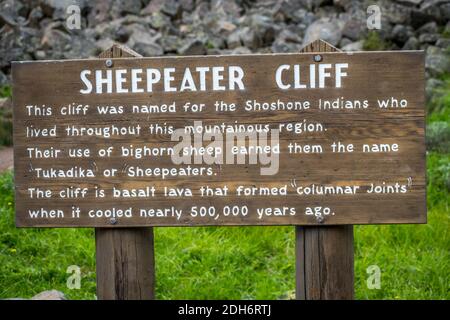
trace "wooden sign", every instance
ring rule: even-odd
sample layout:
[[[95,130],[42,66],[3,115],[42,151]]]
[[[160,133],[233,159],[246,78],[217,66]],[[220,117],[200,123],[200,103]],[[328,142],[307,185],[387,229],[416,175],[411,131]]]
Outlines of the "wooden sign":
[[[12,67],[13,85],[16,206],[16,225],[23,227],[115,227],[215,225],[314,225],[404,223],[426,223],[424,116],[424,54],[420,51],[399,52],[319,53],[192,57],[179,57],[17,62]]]

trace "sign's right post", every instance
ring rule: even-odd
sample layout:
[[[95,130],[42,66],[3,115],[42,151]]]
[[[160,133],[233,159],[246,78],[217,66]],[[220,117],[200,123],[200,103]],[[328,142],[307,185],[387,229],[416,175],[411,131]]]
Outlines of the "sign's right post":
[[[296,299],[303,300],[349,300],[354,298],[354,260],[353,237],[353,225],[345,225],[343,226],[296,226]],[[321,39],[309,44],[300,51],[303,52],[331,52],[339,50]]]

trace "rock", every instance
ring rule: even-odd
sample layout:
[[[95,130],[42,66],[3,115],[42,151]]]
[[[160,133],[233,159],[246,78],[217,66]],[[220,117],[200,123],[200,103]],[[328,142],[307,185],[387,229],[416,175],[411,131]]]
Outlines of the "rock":
[[[158,45],[159,44],[163,47],[164,52],[175,53],[177,52],[179,47],[182,45],[181,40],[179,37],[171,35],[161,37],[158,41]]]
[[[0,73],[0,86],[4,86],[9,84],[9,82],[7,77],[1,70]]]
[[[232,50],[231,54],[237,55],[238,54],[250,54],[252,53],[251,50],[250,50],[246,47],[238,47],[233,50]]]
[[[351,40],[347,38],[343,37],[340,42],[339,45],[340,48],[344,48],[343,47],[352,43],[352,40]]]
[[[432,76],[436,76],[441,74],[450,70],[450,57],[448,53],[446,53],[444,49],[437,47],[433,46],[429,46],[426,51],[425,65],[426,69]]]
[[[419,9],[414,8],[411,12],[411,17],[410,21],[412,26],[417,29],[427,23],[431,22],[435,22],[439,23],[443,22],[443,20],[440,9],[438,5],[442,0],[428,0],[424,1]]]
[[[303,9],[305,9],[305,5],[307,5],[306,1],[296,1],[282,0],[277,3],[277,7],[274,12],[274,16],[277,21],[283,21],[288,22],[292,21],[296,23],[301,22],[298,20],[299,16],[295,14],[298,10]]]
[[[449,21],[450,19],[450,3],[445,3],[440,6],[440,7],[442,19],[445,20]]]
[[[450,48],[450,38],[442,38],[438,39],[435,45],[438,47],[443,48],[443,49]]]
[[[239,35],[243,45],[251,50],[256,49],[261,46],[262,42],[257,33],[252,29],[248,27],[245,27],[239,31]]]
[[[403,24],[405,25],[410,23],[411,15],[412,8],[406,6],[400,5],[396,3],[393,3],[382,9],[382,18],[386,18],[389,23],[394,24]],[[384,27],[383,23],[381,27]]]
[[[59,22],[55,22],[47,26],[45,30],[41,39],[41,47],[47,50],[50,49],[61,54],[62,55],[65,50],[69,50],[71,46],[72,39],[70,35],[64,31],[63,25]]]
[[[38,294],[32,297],[31,300],[67,300],[64,294],[64,293],[61,292],[56,290],[48,290],[50,291],[45,291]]]
[[[21,2],[13,0],[5,0],[7,1],[2,1],[0,4],[0,27],[5,24],[12,26],[15,26],[19,24],[19,22],[20,12],[23,11],[24,6]]]
[[[399,44],[403,44],[408,40],[409,36],[408,28],[404,25],[398,24],[397,26],[396,24],[392,30],[392,38],[395,42]]]
[[[363,45],[364,41],[362,40],[361,40],[349,44],[341,48],[344,51],[362,51],[363,49]]]
[[[142,4],[140,0],[114,0],[113,2],[112,0],[111,11],[111,15],[114,17],[120,17],[125,15],[126,14],[134,14],[136,15],[140,13],[142,6]]]
[[[47,55],[45,51],[43,50],[36,50],[34,56],[36,60],[45,60],[47,57]]]
[[[203,42],[197,39],[188,39],[183,46],[179,48],[178,53],[182,55],[203,55],[206,53],[206,49]]]
[[[195,0],[179,0],[180,4],[181,7],[183,11],[192,12],[194,10],[195,6]]]
[[[302,47],[302,39],[295,33],[287,29],[282,30],[273,43],[271,47],[271,51],[275,53],[280,53],[299,52]]]
[[[95,44],[97,48],[100,53],[112,47],[115,43],[114,41],[108,38],[104,38],[95,42]]]
[[[181,14],[182,10],[181,11],[182,8],[178,0],[165,0],[164,3],[161,8],[161,11],[166,14],[173,18],[177,17]]]
[[[350,20],[346,22],[343,28],[342,35],[354,41],[359,40],[363,37],[366,32],[367,28],[366,22],[364,21],[354,19],[350,19]]]
[[[423,44],[424,43],[433,44],[439,39],[439,35],[438,34],[434,34],[424,33],[419,36],[419,42]]]
[[[35,28],[36,28],[39,26],[39,22],[44,16],[44,14],[41,8],[42,7],[36,7],[32,9],[28,17],[28,26]]]
[[[242,12],[242,7],[238,5],[237,1],[235,0],[211,0],[210,2],[210,6],[211,12],[221,12],[221,14],[225,16],[236,17],[240,17]]]
[[[406,42],[403,47],[402,49],[405,50],[415,50],[419,49],[420,45],[419,40],[415,37],[410,37]]]
[[[303,41],[303,45],[306,45],[316,40],[321,39],[329,43],[334,46],[338,44],[342,37],[342,29],[338,22],[334,19],[329,19],[323,18],[316,21],[307,28]]]
[[[426,142],[427,150],[439,152],[446,153],[450,152],[450,124],[445,121],[438,121],[436,122],[432,122],[427,126],[426,135]]]
[[[274,24],[271,18],[267,16],[260,14],[252,14],[249,19],[250,28],[254,31],[256,36],[261,43],[259,44],[263,46],[268,46],[274,41],[275,35],[275,29],[273,25]]]
[[[150,17],[148,21],[149,25],[153,28],[159,30],[166,30],[170,29],[171,23],[170,17],[166,15],[159,12],[154,12]]]
[[[242,46],[239,30],[235,30],[237,31],[231,33],[227,38],[226,42],[229,49],[234,49],[238,47]]]
[[[128,46],[140,54],[146,57],[157,56],[163,55],[164,52],[162,48],[157,42],[161,35],[150,29],[138,23],[134,23],[126,27],[131,34],[126,44]]]
[[[141,10],[140,14],[143,15],[151,15],[154,13],[161,11],[161,9],[164,4],[165,0],[151,0],[147,5],[146,7]]]
[[[438,33],[438,26],[435,21],[434,21],[427,23],[420,27],[417,31],[420,33]]]

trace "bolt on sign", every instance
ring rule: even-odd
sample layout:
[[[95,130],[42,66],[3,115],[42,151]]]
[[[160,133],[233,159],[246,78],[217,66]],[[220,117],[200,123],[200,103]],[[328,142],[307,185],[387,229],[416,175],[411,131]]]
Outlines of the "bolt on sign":
[[[424,54],[420,51],[390,52],[267,54],[231,56],[132,58],[30,62],[13,62],[15,176],[16,190],[16,225],[22,227],[112,227],[219,225],[318,225],[404,223],[426,223],[424,117]]]

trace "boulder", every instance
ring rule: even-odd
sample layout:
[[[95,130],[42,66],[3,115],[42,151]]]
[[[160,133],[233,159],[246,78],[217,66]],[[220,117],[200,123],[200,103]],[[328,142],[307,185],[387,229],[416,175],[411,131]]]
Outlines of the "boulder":
[[[305,36],[303,40],[303,45],[306,45],[316,40],[321,39],[329,43],[334,46],[338,44],[342,37],[342,27],[340,23],[335,19],[322,18],[322,19],[316,21],[309,26],[306,31]]]
[[[432,76],[436,76],[444,73],[450,71],[450,56],[444,49],[434,46],[429,46],[426,51],[425,65],[426,69]]]

